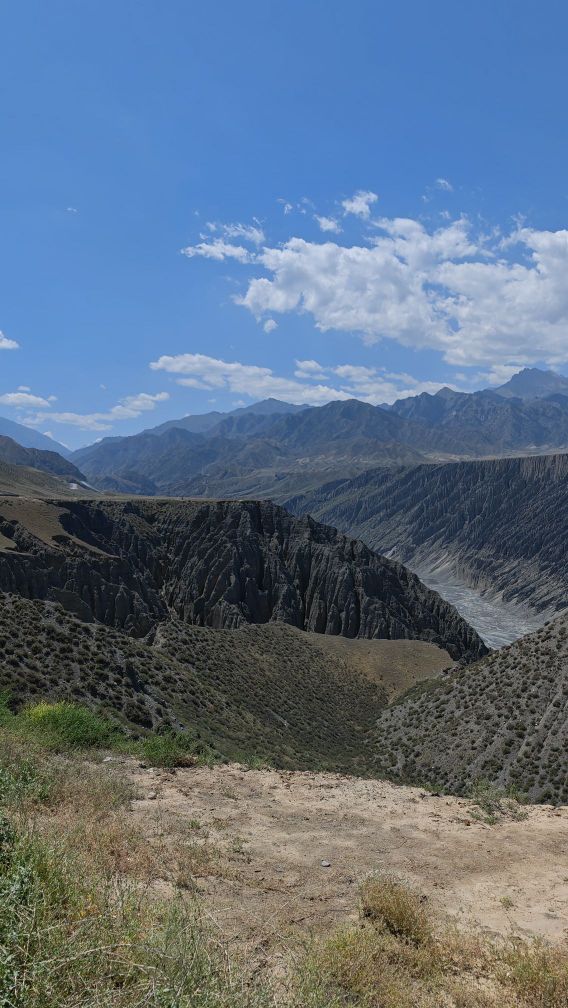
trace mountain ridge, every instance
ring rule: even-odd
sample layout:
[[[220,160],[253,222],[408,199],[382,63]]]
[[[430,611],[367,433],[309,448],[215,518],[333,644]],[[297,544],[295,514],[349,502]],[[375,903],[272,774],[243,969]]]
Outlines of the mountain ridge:
[[[443,388],[435,394],[425,393],[399,400],[388,407],[375,406],[353,399],[332,401],[322,406],[300,407],[269,400],[224,414],[212,413],[172,421],[127,438],[107,439],[73,453],[73,460],[85,471],[91,485],[113,492],[179,496],[230,497],[269,497],[279,502],[337,478],[351,478],[375,466],[527,454],[543,454],[568,448],[568,395],[562,395],[563,377],[538,371],[537,380],[558,391],[543,398],[520,398],[490,390],[468,393]]]

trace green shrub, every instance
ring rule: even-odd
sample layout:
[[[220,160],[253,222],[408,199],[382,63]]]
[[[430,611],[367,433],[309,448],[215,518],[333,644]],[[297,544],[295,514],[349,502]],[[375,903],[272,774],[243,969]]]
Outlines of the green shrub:
[[[150,734],[137,745],[137,751],[143,760],[153,766],[169,767],[195,765],[212,765],[219,761],[220,757],[215,751],[195,738],[190,732],[184,733],[172,731]]]
[[[187,765],[196,761],[181,742],[178,735],[173,733],[161,735],[154,734],[143,740],[140,746],[140,755],[147,763],[153,766],[170,767],[178,766],[183,764]]]

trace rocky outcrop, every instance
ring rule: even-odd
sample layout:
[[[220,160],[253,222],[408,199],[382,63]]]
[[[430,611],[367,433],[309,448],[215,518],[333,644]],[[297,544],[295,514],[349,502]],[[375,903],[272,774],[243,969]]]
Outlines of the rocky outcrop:
[[[562,611],[568,603],[568,454],[428,465],[388,470],[384,468],[372,470],[348,481],[338,481],[286,503],[295,514],[309,513],[367,542],[374,548],[420,571],[444,570],[450,576],[474,588],[539,610]]]
[[[444,646],[454,659],[473,660],[486,650],[480,638],[453,608],[399,564],[378,555],[365,545],[309,518],[296,519],[270,502],[209,502],[136,500],[132,501],[83,501],[54,503],[50,535],[41,536],[39,521],[23,508],[20,520],[0,516],[0,534],[14,546],[0,553],[0,590],[38,599],[56,599],[74,613],[143,636],[172,613],[191,624],[219,629],[279,621],[306,630],[355,638],[423,639]]]

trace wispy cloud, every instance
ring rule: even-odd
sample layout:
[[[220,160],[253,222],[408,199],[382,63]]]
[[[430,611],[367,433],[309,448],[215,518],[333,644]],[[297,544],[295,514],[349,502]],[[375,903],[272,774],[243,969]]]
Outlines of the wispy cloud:
[[[90,431],[105,431],[110,430],[115,422],[135,419],[145,412],[152,411],[160,403],[169,400],[169,392],[160,392],[155,394],[141,393],[125,397],[116,405],[107,411],[82,414],[74,412],[53,412],[45,413],[41,412],[27,417],[22,421],[30,426],[42,425],[48,418],[50,422],[71,426]]]
[[[254,261],[254,256],[249,250],[242,246],[230,244],[223,239],[219,238],[209,242],[201,242],[195,245],[190,245],[181,249],[182,254],[188,258],[200,257],[217,261],[222,261],[226,259],[234,259],[242,263],[245,263]]]
[[[408,375],[392,374],[380,369],[350,365],[324,366],[314,360],[295,361],[294,377],[279,375],[269,368],[234,361],[230,362],[200,354],[187,353],[171,356],[165,355],[150,364],[152,370],[163,371],[176,376],[179,385],[192,388],[224,390],[236,394],[245,394],[254,399],[273,397],[299,404],[321,405],[333,400],[361,399],[372,404],[391,402],[398,398],[424,391],[437,391],[443,383],[419,381]]]
[[[220,233],[223,237],[231,239],[237,238],[245,242],[249,242],[255,245],[261,245],[265,240],[265,233],[259,221],[255,220],[253,224],[249,225],[241,223],[231,223],[207,222],[206,226],[210,233]]]

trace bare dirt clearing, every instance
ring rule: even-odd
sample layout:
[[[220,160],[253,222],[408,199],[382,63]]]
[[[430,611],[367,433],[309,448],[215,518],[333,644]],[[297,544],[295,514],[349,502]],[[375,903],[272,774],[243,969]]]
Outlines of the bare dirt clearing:
[[[339,922],[357,919],[357,884],[373,871],[393,872],[423,892],[433,910],[450,915],[459,926],[504,935],[538,935],[553,941],[568,937],[568,808],[527,807],[527,817],[521,821],[506,820],[490,826],[474,818],[480,811],[468,800],[429,794],[420,789],[337,775],[246,769],[237,765],[169,771],[140,768],[129,763],[129,774],[138,792],[131,810],[138,828],[151,842],[166,846],[178,864],[178,883],[197,894],[227,940],[266,952],[285,936],[326,931]]]

